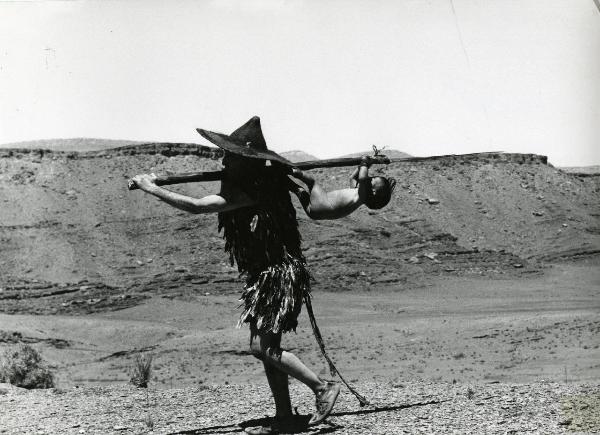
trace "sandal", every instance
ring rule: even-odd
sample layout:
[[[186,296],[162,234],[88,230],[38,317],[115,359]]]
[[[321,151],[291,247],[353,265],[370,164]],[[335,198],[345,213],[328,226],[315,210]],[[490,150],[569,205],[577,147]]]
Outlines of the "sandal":
[[[310,426],[317,425],[327,418],[330,414],[340,391],[340,385],[333,382],[327,382],[327,387],[316,395],[316,407],[317,411],[312,416],[308,424]]]

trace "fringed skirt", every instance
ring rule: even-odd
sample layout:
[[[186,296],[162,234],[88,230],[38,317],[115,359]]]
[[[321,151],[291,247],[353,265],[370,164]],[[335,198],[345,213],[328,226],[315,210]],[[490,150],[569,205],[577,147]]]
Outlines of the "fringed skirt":
[[[251,323],[258,331],[275,333],[295,331],[298,323],[297,318],[300,314],[304,298],[310,298],[310,275],[303,261],[289,255],[279,264],[271,266],[258,274],[248,278],[241,297],[243,311],[238,323],[238,327],[247,322]]]

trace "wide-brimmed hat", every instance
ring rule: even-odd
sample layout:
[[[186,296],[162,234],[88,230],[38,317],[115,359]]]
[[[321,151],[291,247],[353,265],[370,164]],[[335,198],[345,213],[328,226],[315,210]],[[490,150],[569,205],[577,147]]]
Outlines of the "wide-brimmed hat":
[[[287,166],[295,166],[292,162],[272,151],[268,150],[261,128],[260,119],[258,116],[254,116],[248,121],[229,135],[214,132],[197,128],[198,133],[203,137],[224,150],[239,156],[254,159],[275,161],[283,164]]]

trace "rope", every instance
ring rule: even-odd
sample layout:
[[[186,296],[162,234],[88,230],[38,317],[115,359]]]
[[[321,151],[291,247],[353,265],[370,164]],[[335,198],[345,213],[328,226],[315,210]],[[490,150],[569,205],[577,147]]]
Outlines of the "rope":
[[[313,332],[322,354],[328,364],[331,376],[338,375],[340,379],[352,394],[358,399],[360,406],[370,405],[370,402],[350,385],[346,381],[336,367],[326,351],[323,339],[315,319],[311,302],[310,295],[305,295],[304,299]]]
[[[375,157],[380,156],[385,157],[385,155],[380,152],[386,148],[384,145],[382,148],[378,148],[377,146],[373,144],[372,147],[374,153],[373,156]]]

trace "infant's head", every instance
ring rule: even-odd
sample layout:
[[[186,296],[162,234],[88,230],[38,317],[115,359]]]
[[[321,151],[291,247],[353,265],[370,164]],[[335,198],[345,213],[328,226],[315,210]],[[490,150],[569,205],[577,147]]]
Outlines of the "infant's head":
[[[392,178],[387,178],[379,176],[370,178],[370,185],[365,203],[369,209],[380,209],[389,203],[393,191],[396,185],[396,180]]]

